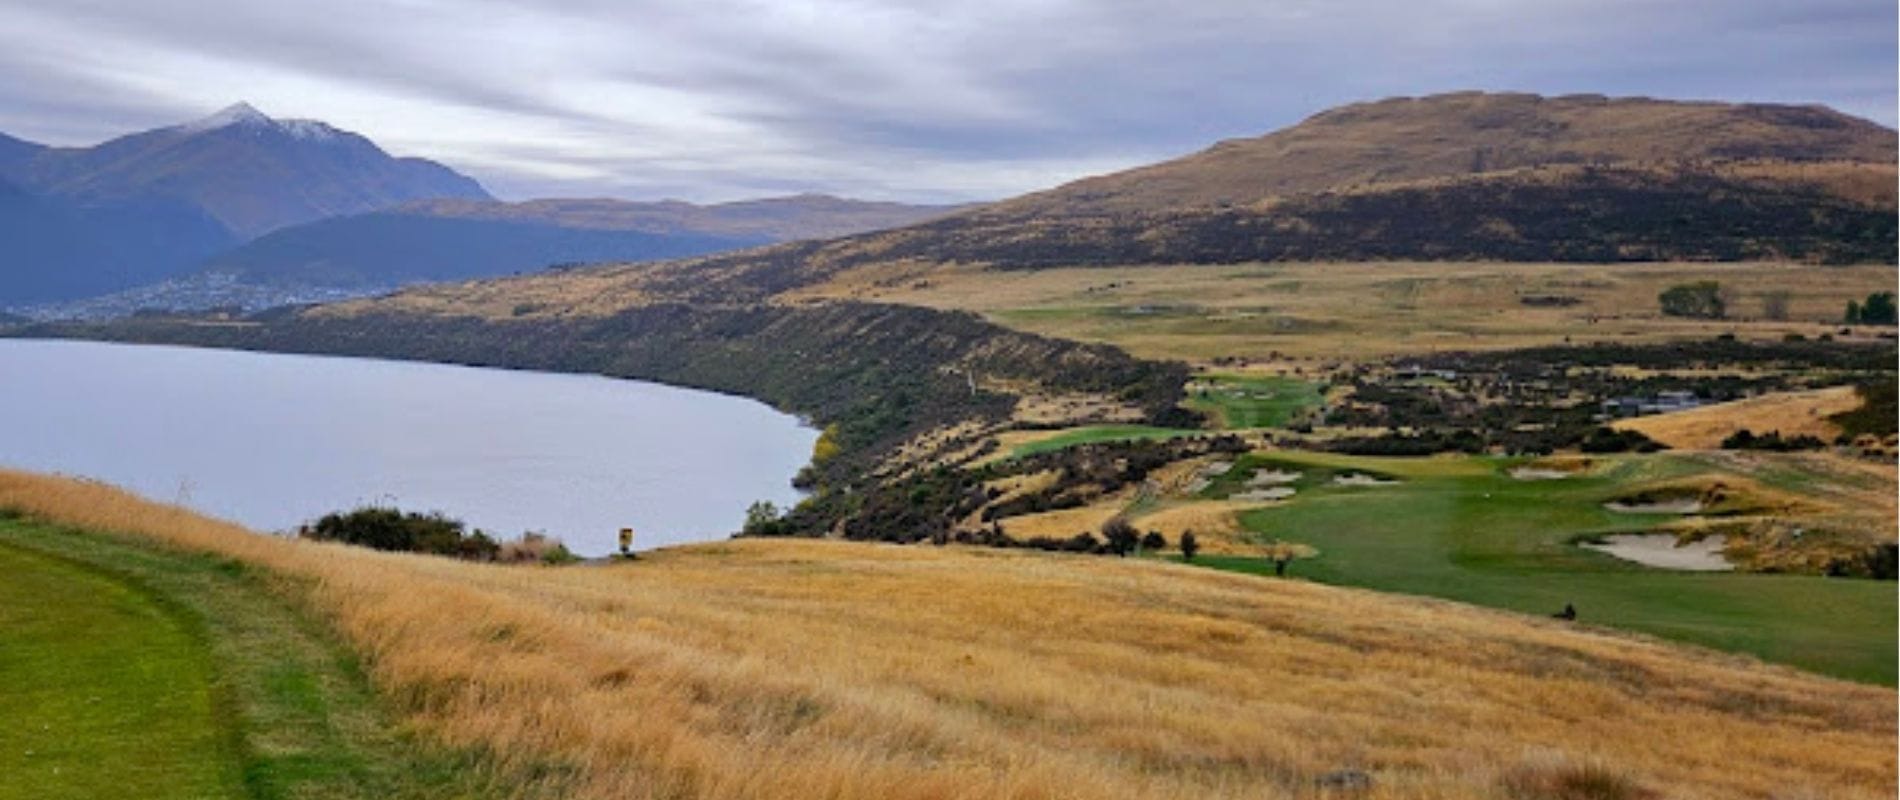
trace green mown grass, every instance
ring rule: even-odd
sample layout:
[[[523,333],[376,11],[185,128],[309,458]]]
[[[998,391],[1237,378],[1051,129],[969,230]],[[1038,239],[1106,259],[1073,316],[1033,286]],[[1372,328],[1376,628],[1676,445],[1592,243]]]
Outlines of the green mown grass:
[[[1084,444],[1114,441],[1161,440],[1205,434],[1202,430],[1161,428],[1137,425],[1100,425],[1074,429],[1052,437],[1022,445],[1011,450],[1009,457],[1013,458],[1053,451]]]
[[[1286,427],[1309,409],[1318,408],[1323,402],[1324,384],[1277,376],[1255,377],[1228,375],[1210,375],[1197,379],[1207,387],[1192,394],[1186,404],[1190,408],[1210,414],[1225,428],[1238,429]]]
[[[1739,653],[1849,679],[1893,685],[1896,680],[1896,586],[1891,582],[1784,575],[1676,572],[1645,567],[1575,546],[1576,540],[1605,533],[1641,531],[1669,518],[1664,516],[1619,514],[1601,507],[1636,483],[1690,475],[1713,468],[1691,458],[1665,455],[1623,458],[1586,476],[1554,481],[1517,481],[1504,472],[1515,461],[1490,458],[1359,458],[1314,454],[1277,454],[1248,456],[1206,491],[1216,497],[1236,489],[1255,468],[1267,467],[1304,472],[1292,501],[1242,514],[1242,523],[1259,537],[1312,545],[1320,554],[1293,564],[1290,574],[1319,582],[1439,597],[1528,613],[1554,613],[1570,602],[1578,609],[1581,623],[1610,626]],[[1330,476],[1348,470],[1398,478],[1397,486],[1336,487]],[[1258,559],[1203,557],[1199,563],[1244,572],[1271,573],[1271,565]]]
[[[0,720],[0,798],[93,798],[121,796],[156,798],[243,798],[241,761],[215,706],[211,658],[191,620],[137,588],[73,564],[10,546],[0,546]]]
[[[153,545],[0,517],[0,800],[117,797],[162,798],[480,798],[522,794],[499,781],[487,758],[429,748],[396,726],[355,661],[322,624],[295,603],[290,586],[230,560],[166,550]]]

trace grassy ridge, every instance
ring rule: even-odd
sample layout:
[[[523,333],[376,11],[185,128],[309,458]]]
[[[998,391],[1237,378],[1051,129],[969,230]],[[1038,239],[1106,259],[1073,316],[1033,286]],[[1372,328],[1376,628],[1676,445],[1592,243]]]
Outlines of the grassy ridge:
[[[1894,693],[1719,655],[1521,616],[1293,581],[1270,581],[1144,560],[811,541],[747,541],[658,552],[635,563],[599,568],[513,569],[272,539],[93,485],[0,471],[0,503],[71,524],[127,531],[291,576],[368,660],[374,679],[423,731],[461,745],[498,748],[514,764],[574,764],[563,797],[890,800],[1057,797],[1158,800],[1325,796],[1320,780],[1343,768],[1370,775],[1376,798],[1494,799],[1527,782],[1564,784],[1604,775],[1627,796],[1891,798],[1894,790]]]
[[[1638,483],[1710,473],[1711,469],[1686,457],[1633,458],[1573,479],[1520,481],[1503,473],[1508,460],[1361,458],[1290,453],[1247,457],[1208,491],[1222,494],[1258,467],[1302,472],[1292,501],[1241,514],[1241,523],[1261,536],[1314,546],[1321,555],[1295,565],[1293,573],[1320,582],[1439,597],[1535,614],[1548,614],[1574,602],[1585,622],[1622,628],[1764,658],[1851,679],[1892,685],[1896,679],[1896,616],[1891,582],[1801,576],[1728,573],[1691,574],[1648,568],[1574,546],[1579,537],[1647,529],[1672,517],[1615,513],[1601,505]],[[1341,470],[1397,477],[1397,485],[1360,487],[1332,486],[1330,477]],[[1249,572],[1271,572],[1271,566],[1257,558],[1210,558],[1209,564]]]
[[[332,800],[503,796],[480,761],[427,749],[397,729],[349,652],[272,585],[276,580],[228,558],[185,554],[144,543],[0,517],[0,673],[0,794],[6,800],[132,796],[156,798],[300,798]]]

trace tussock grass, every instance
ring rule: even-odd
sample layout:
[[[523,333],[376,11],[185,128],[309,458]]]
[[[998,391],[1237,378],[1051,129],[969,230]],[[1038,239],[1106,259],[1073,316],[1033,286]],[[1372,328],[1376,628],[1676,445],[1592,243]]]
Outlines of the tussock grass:
[[[61,523],[145,537],[307,578],[312,600],[363,655],[372,677],[427,732],[447,742],[514,755],[523,770],[552,761],[577,770],[577,796],[597,798],[1237,798],[1321,796],[1320,777],[1347,768],[1372,775],[1371,798],[1501,798],[1529,746],[1575,763],[1608,765],[1629,786],[1687,798],[1771,797],[1797,791],[1838,798],[1891,797],[1895,790],[1895,693],[1575,626],[1442,603],[1122,559],[803,541],[751,541],[662,552],[616,567],[513,568],[273,539],[93,484],[0,471],[0,505]]]

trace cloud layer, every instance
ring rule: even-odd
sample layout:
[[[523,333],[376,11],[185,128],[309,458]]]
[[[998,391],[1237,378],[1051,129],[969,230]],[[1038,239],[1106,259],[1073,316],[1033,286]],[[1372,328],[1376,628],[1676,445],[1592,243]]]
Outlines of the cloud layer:
[[[0,132],[55,144],[89,144],[123,132],[181,121],[243,99],[276,116],[317,118],[366,134],[394,152],[436,158],[472,174],[502,196],[605,196],[718,200],[807,190],[883,199],[936,201],[996,198],[1199,149],[1220,138],[1255,135],[1349,101],[1477,88],[1825,104],[1893,126],[1896,112],[1896,5],[1889,0],[1413,0],[1193,0],[1168,4],[1138,0],[640,0],[327,0],[323,3],[253,0],[10,0],[0,7]]]

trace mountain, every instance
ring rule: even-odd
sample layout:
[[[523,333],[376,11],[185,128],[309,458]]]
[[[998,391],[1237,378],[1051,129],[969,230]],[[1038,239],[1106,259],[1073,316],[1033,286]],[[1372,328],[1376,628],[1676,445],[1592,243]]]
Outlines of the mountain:
[[[311,120],[275,120],[242,103],[195,122],[128,135],[89,148],[48,148],[31,157],[15,178],[35,190],[89,205],[115,203],[131,198],[162,197],[193,203],[219,222],[241,241],[276,229],[327,217],[372,211],[419,199],[443,197],[490,199],[480,184],[437,163],[420,159],[392,157],[364,137]]]
[[[0,178],[18,177],[25,170],[25,165],[48,148],[43,145],[0,134]]]
[[[1549,97],[1517,93],[1463,92],[1419,98],[1399,98],[1349,105],[1319,113],[1292,127],[1258,137],[1221,142],[1199,153],[1153,165],[1081,180],[987,208],[993,215],[1078,216],[1248,205],[1272,198],[1560,165],[1650,165],[1665,163],[1765,160],[1804,162],[1836,161],[1893,164],[1896,160],[1895,131],[1824,107],[1677,101],[1580,95]]]
[[[161,197],[134,198],[105,205],[84,206],[59,198],[39,195],[0,179],[0,241],[5,243],[4,255],[0,255],[0,303],[26,303],[94,295],[165,279],[180,269],[230,245],[230,234],[217,222],[189,204]]]
[[[7,246],[0,253],[0,305],[58,301],[116,291],[181,275],[214,254],[269,231],[330,216],[366,212],[424,198],[489,198],[478,183],[432,161],[391,157],[364,137],[309,120],[274,120],[241,103],[199,121],[127,135],[92,147],[50,147],[0,135],[0,228]]]
[[[490,277],[566,263],[671,259],[808,237],[844,235],[912,223],[947,213],[954,208],[857,201],[819,195],[798,196],[709,205],[672,201],[641,203],[599,199],[552,199],[513,203],[467,200],[422,201],[385,211],[329,219],[280,230],[211,259],[206,269],[244,284],[336,288],[381,288],[408,283]]]
[[[1783,260],[1894,263],[1896,241],[1896,134],[1890,129],[1818,106],[1732,104],[1589,96],[1462,93],[1352,105],[1323,113],[1282,131],[1221,144],[1187,157],[1080,181],[902,228],[822,242],[806,242],[620,273],[631,296],[718,302],[756,300],[852,274],[858,283],[924,279],[920,266],[963,263],[991,269],[1274,261],[1481,260],[1582,262]]]

